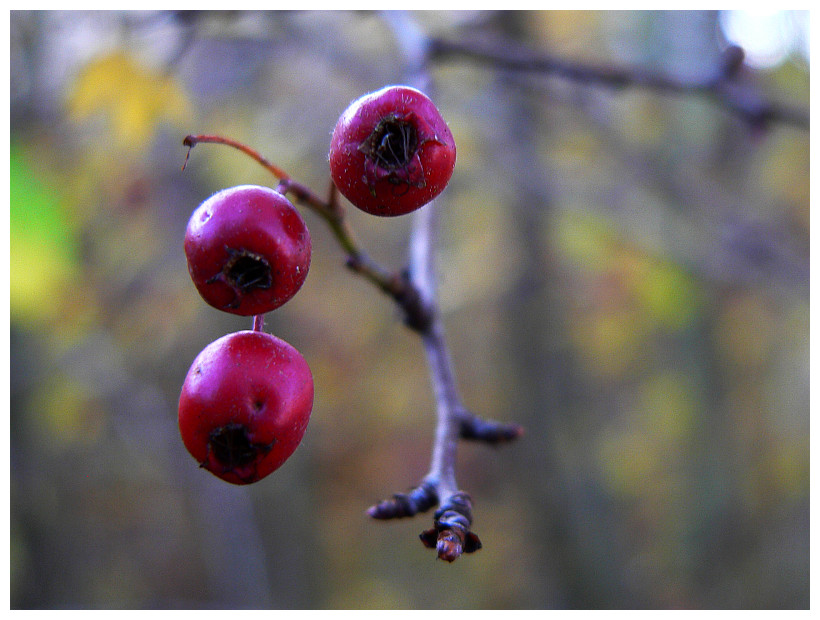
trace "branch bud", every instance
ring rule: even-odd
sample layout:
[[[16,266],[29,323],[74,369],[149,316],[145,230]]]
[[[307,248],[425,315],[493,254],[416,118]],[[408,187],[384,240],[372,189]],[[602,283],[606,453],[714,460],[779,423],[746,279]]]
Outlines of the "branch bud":
[[[481,548],[481,542],[477,535],[468,530],[472,522],[471,500],[468,494],[464,492],[458,492],[451,496],[435,513],[434,528],[425,531],[419,536],[426,548],[436,548],[439,559],[452,562],[463,553],[471,553]]]

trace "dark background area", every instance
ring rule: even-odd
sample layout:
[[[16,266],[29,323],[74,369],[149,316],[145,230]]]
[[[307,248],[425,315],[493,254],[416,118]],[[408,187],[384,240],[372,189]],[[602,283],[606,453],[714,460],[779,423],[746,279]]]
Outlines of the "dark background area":
[[[11,11],[10,403],[10,600],[12,608],[808,608],[809,599],[809,130],[784,123],[752,127],[708,95],[663,93],[634,85],[613,89],[550,75],[517,73],[461,58],[440,59],[431,66],[436,101],[459,147],[455,175],[440,200],[440,300],[464,402],[479,415],[523,424],[526,436],[504,447],[460,445],[458,481],[474,497],[474,527],[485,548],[448,566],[417,540],[431,516],[384,523],[367,519],[367,506],[418,483],[428,468],[435,414],[422,348],[387,297],[345,269],[343,253],[321,220],[306,211],[315,249],[310,274],[298,296],[266,319],[266,328],[299,348],[315,373],[316,402],[303,445],[279,471],[252,487],[233,487],[199,469],[178,438],[175,403],[190,362],[205,345],[228,332],[250,328],[250,319],[221,314],[200,300],[187,273],[181,242],[188,216],[202,200],[225,186],[276,182],[254,161],[223,146],[199,145],[183,173],[186,133],[218,133],[246,142],[319,193],[326,191],[329,132],[350,100],[402,78],[403,58],[381,14],[366,12],[187,13]],[[694,80],[717,68],[727,43],[726,16],[715,12],[430,12],[411,15],[426,33],[454,40],[504,39],[578,63],[631,67]],[[797,49],[776,63],[745,65],[740,78],[763,100],[809,109],[809,61]],[[377,219],[348,207],[350,223],[367,252],[392,270],[403,266],[411,218]]]

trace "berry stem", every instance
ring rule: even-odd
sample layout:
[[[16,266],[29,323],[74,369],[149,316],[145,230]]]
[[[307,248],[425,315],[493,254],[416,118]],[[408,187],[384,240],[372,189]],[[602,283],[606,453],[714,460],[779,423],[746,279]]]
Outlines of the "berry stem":
[[[246,145],[235,140],[223,136],[206,134],[188,135],[183,141],[183,145],[189,148],[183,167],[184,171],[191,151],[197,143],[212,143],[223,144],[239,150],[248,155],[269,170],[273,175],[279,179],[287,179],[290,177],[283,170],[269,161],[257,151]]]
[[[264,314],[262,314],[253,316],[253,328],[252,326],[253,331],[258,331],[260,332],[264,330]]]

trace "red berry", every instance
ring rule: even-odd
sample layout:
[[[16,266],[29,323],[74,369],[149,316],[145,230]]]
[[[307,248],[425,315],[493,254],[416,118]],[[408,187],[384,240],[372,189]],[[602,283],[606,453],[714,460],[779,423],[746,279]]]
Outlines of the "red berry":
[[[224,336],[207,346],[195,359],[184,381],[179,402],[179,427],[185,447],[201,465],[219,478],[235,484],[246,484],[258,481],[280,467],[300,443],[308,424],[314,397],[313,379],[307,363],[297,350],[284,341],[261,331],[241,331]]]
[[[404,86],[388,86],[378,91],[365,95],[353,102],[341,116],[332,135],[329,157],[331,176],[339,191],[355,206],[373,215],[394,216],[406,214],[428,203],[442,191],[449,181],[455,165],[456,151],[452,134],[438,110],[429,98],[418,90]]]
[[[269,188],[258,186],[244,185],[223,190],[210,197],[195,210],[188,223],[184,244],[190,275],[198,291],[207,303],[223,311],[246,316],[263,314],[284,304],[298,291],[307,276],[311,255],[311,241],[309,232],[300,214],[283,195]]]

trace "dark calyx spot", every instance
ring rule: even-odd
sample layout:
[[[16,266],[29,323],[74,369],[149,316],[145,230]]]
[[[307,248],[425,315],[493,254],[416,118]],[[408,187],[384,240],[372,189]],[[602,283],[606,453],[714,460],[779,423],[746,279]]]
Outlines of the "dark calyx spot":
[[[211,431],[209,438],[209,449],[214,458],[228,470],[232,470],[244,467],[252,463],[258,455],[268,453],[274,445],[255,444],[250,441],[246,428],[240,424],[229,424]]]
[[[418,134],[414,124],[391,116],[387,116],[381,120],[359,148],[379,166],[387,170],[395,170],[407,166],[412,160],[418,148]]]
[[[229,260],[225,263],[222,273],[226,282],[241,294],[246,294],[255,289],[269,289],[272,284],[272,271],[269,263],[263,256],[244,250],[235,250],[228,248],[227,250],[230,256]]]

